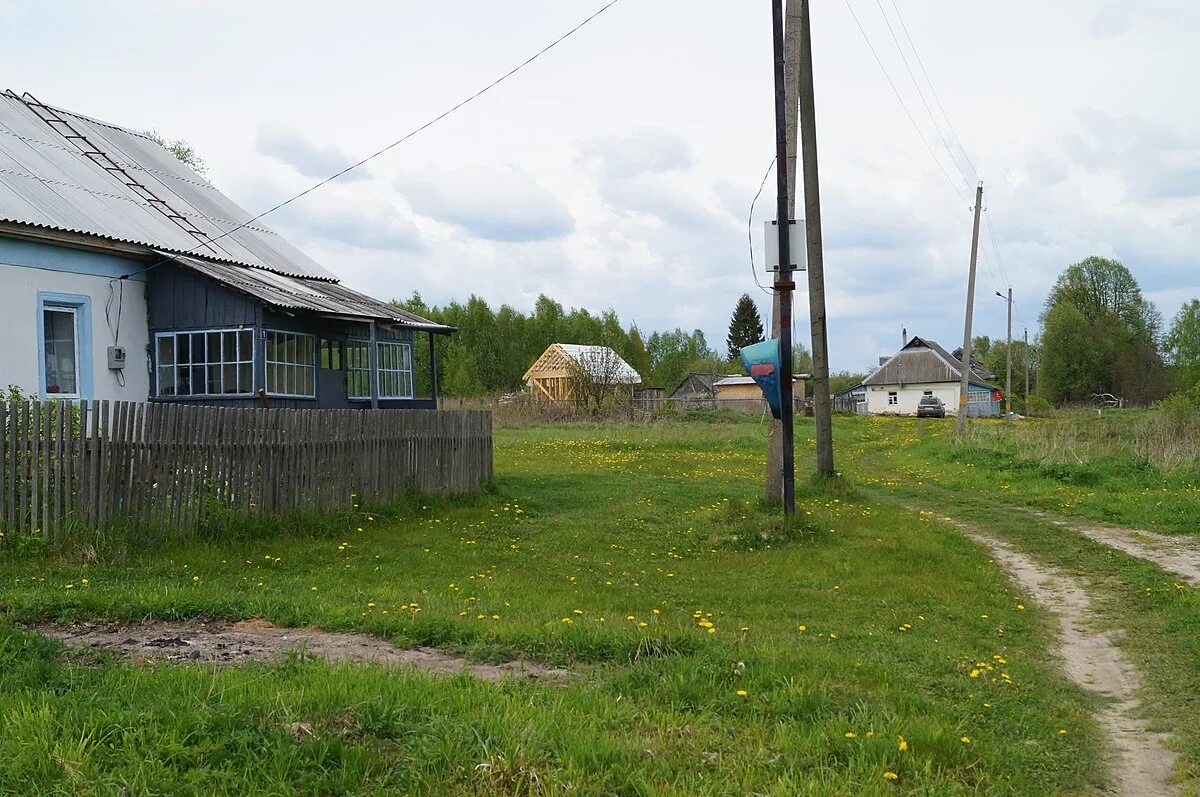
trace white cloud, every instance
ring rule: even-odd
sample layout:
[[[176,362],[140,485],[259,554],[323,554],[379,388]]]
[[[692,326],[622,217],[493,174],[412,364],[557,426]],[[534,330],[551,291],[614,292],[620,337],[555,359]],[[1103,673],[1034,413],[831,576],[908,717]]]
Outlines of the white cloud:
[[[334,145],[319,145],[297,131],[288,128],[267,126],[259,128],[255,143],[256,150],[263,155],[274,158],[290,166],[304,176],[318,180],[327,178],[345,169],[357,161]],[[370,178],[368,167],[362,166],[341,176],[339,180],[346,182]]]
[[[451,171],[430,168],[420,175],[403,175],[395,180],[396,187],[417,213],[440,222],[457,226],[476,237],[496,242],[527,242],[558,238],[570,233],[574,226],[574,220],[566,206],[550,191],[528,174],[516,168]]]

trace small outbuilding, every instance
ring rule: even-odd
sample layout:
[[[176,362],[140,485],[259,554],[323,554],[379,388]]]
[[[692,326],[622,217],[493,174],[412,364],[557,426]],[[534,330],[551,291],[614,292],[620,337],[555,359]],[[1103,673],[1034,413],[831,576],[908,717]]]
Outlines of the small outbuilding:
[[[575,400],[573,383],[580,378],[585,378],[596,384],[606,386],[629,386],[641,384],[642,380],[636,370],[608,346],[556,343],[550,345],[525,373],[523,378],[530,388],[534,398],[555,401]]]
[[[758,384],[749,376],[727,376],[714,382],[715,397],[717,408],[756,413],[765,411],[767,407],[766,401]],[[798,410],[804,406],[805,396],[805,384],[799,377],[793,377],[793,404]]]
[[[685,403],[689,403],[715,400],[716,394],[715,383],[723,379],[739,376],[735,374],[705,373],[689,373],[673,391],[670,398]]]

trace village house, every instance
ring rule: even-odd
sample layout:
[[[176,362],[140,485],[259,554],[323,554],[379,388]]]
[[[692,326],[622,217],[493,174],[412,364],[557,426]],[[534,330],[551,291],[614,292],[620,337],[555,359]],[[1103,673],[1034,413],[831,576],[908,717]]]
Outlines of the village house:
[[[455,331],[345,287],[331,273],[245,211],[147,135],[56,108],[11,91],[0,95],[0,314],[9,337],[0,352],[0,387],[11,385],[38,398],[100,399],[305,408],[437,407],[435,337]]]
[[[916,415],[918,401],[924,396],[931,395],[942,399],[948,414],[957,414],[959,407],[962,351],[948,352],[934,341],[914,336],[894,355],[883,359],[879,367],[863,383],[843,392],[848,396],[855,396],[856,407],[865,404],[866,414]],[[1001,390],[990,381],[996,377],[973,357],[968,376],[968,416],[993,417],[1000,415]]]

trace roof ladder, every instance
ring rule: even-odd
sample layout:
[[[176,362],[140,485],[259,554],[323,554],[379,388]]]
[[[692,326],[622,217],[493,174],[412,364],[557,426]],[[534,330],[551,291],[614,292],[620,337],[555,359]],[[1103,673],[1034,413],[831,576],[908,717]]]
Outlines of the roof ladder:
[[[74,145],[86,157],[124,184],[138,198],[159,212],[194,238],[197,242],[195,249],[203,247],[214,255],[218,255],[211,242],[211,236],[193,224],[189,218],[176,211],[167,201],[159,197],[148,187],[140,182],[123,167],[96,146],[81,132],[53,108],[41,102],[28,92],[18,95],[9,88],[5,94],[22,102],[40,119]]]

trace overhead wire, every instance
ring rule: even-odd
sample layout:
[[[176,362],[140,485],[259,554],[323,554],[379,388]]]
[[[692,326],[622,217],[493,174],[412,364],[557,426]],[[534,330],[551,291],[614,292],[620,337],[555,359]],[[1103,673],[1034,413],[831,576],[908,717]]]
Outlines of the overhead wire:
[[[777,157],[773,157],[764,175],[756,193],[750,205],[747,229],[750,267],[753,279],[757,287],[765,293],[773,296],[773,291],[763,286],[759,281],[754,262],[753,215],[755,206],[776,163]]]
[[[937,106],[964,158],[978,182],[978,172],[953,127],[928,74],[922,60],[909,32],[895,0],[891,0],[897,18],[924,77]]]
[[[934,86],[896,1],[890,0],[896,18],[921,72],[953,142],[969,167],[975,180],[979,179],[978,171],[955,129]],[[992,249],[1001,278],[1006,285],[1012,284],[1003,263],[1003,257],[996,239],[990,213],[984,213]],[[913,74],[893,29],[882,6],[882,0],[876,1],[897,47],[924,103],[924,95]],[[962,170],[944,137],[942,141],[965,180],[970,184],[970,179]],[[938,126],[927,103],[925,107],[936,127]]]
[[[593,13],[510,70],[467,97],[397,139],[355,162],[221,234],[182,253],[190,254],[201,248],[224,238],[235,232],[296,201],[386,153],[436,124],[498,86],[540,58],[552,49],[566,40],[620,1],[610,0]],[[166,258],[125,276],[146,272],[173,260],[173,258]]]
[[[937,121],[926,99],[925,94],[915,76],[912,69],[907,56],[883,7],[882,0],[876,0],[877,6],[909,76],[915,88],[928,117],[938,134],[938,138],[947,152],[948,156],[963,179],[965,185],[969,190],[973,188],[976,181],[972,181],[963,170],[948,142],[942,134],[941,127]],[[959,150],[963,149],[959,141]]]
[[[933,150],[920,127],[916,122],[870,39],[848,0],[844,0],[845,4],[869,49],[883,73],[885,78],[922,143],[934,161],[942,175],[958,196],[965,202],[969,201],[957,184],[950,176]]]
[[[926,99],[924,91],[914,72],[881,0],[875,0],[881,15],[927,114],[948,156],[968,188],[972,188],[972,175],[975,183],[979,181],[979,173],[955,129],[934,86],[896,1],[890,0],[895,16],[947,130],[951,141],[944,136],[941,127]],[[844,0],[848,10],[906,115],[941,172],[961,199],[967,200],[945,170],[913,116],[849,0]],[[985,208],[982,212],[987,226],[987,236],[979,250],[989,275],[998,292],[1003,292],[1003,286],[1012,284],[1003,263],[1003,257],[995,235],[991,215]],[[951,147],[952,142],[971,171],[969,176]],[[991,266],[994,255],[995,267]]]

